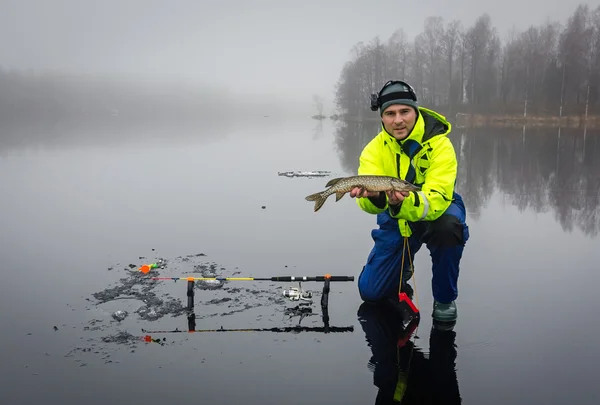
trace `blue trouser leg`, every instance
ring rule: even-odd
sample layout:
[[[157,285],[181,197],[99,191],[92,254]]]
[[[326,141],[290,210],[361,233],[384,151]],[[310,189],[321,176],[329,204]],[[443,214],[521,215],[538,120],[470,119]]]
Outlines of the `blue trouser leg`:
[[[411,223],[412,234],[408,241],[413,263],[415,254],[425,242],[432,258],[432,294],[436,301],[446,303],[456,299],[458,292],[457,284],[459,272],[459,266],[465,244],[469,237],[468,227],[466,223],[466,212],[461,196],[455,193],[453,202],[442,216],[436,220]],[[404,241],[399,231],[398,222],[385,212],[377,215],[377,221],[379,228],[372,231],[374,245],[368,257],[367,262],[359,276],[358,286],[361,297],[364,301],[376,301],[397,295],[399,288],[403,245]],[[406,270],[409,265],[408,254],[403,261]]]
[[[368,257],[367,262],[359,276],[358,283],[359,292],[363,301],[377,301],[387,298],[397,297],[400,283],[400,271],[402,263],[402,253],[404,245],[404,241],[398,226],[398,221],[393,218],[386,211],[377,215],[377,222],[380,228],[372,230],[371,234],[374,241],[374,245]],[[412,260],[422,244],[417,235],[411,235],[405,254],[403,272],[403,279],[407,279],[410,263],[408,254],[410,250]]]
[[[465,243],[469,238],[469,231],[466,221],[466,210],[460,194],[454,193],[453,198],[454,200],[442,216],[435,221],[426,224],[426,229],[421,239],[427,246],[430,252],[432,263],[432,295],[435,300],[442,303],[448,303],[456,299],[458,295],[458,285],[459,269]]]
[[[432,261],[432,295],[435,300],[442,303],[449,303],[457,298],[458,294],[458,289],[457,285],[459,273],[459,264],[462,256],[463,246],[450,247],[428,246]]]

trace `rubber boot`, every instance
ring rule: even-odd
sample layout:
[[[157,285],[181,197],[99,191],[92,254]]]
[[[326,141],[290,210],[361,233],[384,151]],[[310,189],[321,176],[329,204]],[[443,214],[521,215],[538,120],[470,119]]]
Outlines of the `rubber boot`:
[[[447,322],[449,323],[457,321],[457,308],[454,300],[447,304],[441,303],[434,300],[434,306],[432,316],[435,321],[442,322]]]

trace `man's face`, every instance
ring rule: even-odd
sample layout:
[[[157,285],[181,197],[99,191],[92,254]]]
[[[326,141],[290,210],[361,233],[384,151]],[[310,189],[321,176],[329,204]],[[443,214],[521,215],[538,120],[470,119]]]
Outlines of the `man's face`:
[[[412,130],[416,122],[417,114],[414,108],[408,105],[394,104],[385,109],[382,115],[382,121],[387,132],[398,140],[404,140]]]

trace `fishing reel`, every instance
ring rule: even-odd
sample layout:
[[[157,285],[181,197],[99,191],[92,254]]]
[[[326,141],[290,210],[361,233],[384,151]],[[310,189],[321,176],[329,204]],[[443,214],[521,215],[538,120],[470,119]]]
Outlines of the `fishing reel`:
[[[287,290],[283,290],[283,296],[288,298],[293,301],[300,301],[300,300],[312,302],[312,292],[302,290],[301,283],[299,283],[299,287],[291,287]]]

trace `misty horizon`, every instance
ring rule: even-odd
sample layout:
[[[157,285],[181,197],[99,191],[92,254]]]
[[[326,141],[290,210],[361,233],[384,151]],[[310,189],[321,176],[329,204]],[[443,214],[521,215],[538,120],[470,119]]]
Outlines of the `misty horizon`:
[[[0,20],[0,44],[4,51],[0,66],[4,71],[57,72],[61,74],[111,78],[141,83],[156,83],[208,89],[235,95],[275,97],[280,100],[310,104],[313,93],[323,96],[326,114],[332,113],[335,87],[344,65],[351,57],[353,47],[360,43],[367,43],[375,38],[386,41],[401,27],[410,41],[422,32],[427,17],[440,15],[446,23],[456,19],[466,26],[470,26],[483,14],[489,15],[503,45],[514,31],[523,32],[530,26],[552,21],[564,24],[580,2],[561,2],[548,9],[536,3],[514,3],[520,13],[512,14],[510,2],[479,2],[474,5],[457,1],[452,8],[443,9],[439,1],[431,1],[416,8],[390,1],[350,5],[346,2],[304,3],[300,6],[291,3],[266,1],[247,3],[214,3],[181,2],[176,6],[156,1],[116,3],[94,3],[59,0],[54,2],[6,1]],[[399,15],[386,23],[383,19],[395,14]],[[587,2],[592,10],[599,2]]]

